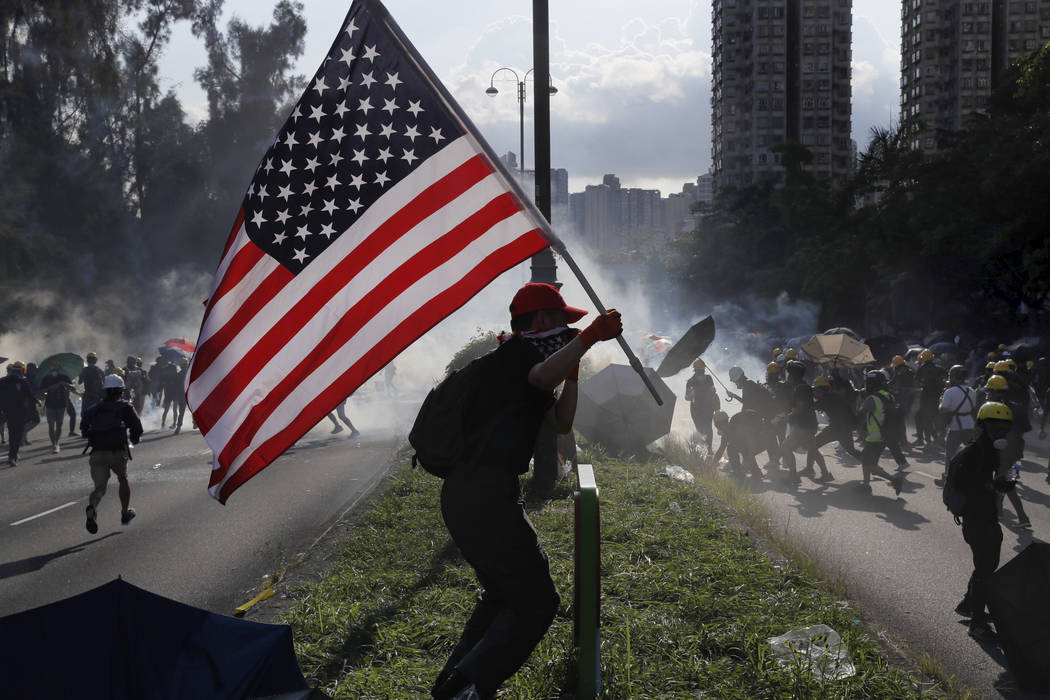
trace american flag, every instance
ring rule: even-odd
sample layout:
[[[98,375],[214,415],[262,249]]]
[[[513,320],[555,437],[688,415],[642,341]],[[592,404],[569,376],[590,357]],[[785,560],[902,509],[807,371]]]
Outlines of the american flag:
[[[187,384],[187,402],[215,457],[208,491],[223,504],[233,491],[275,459],[400,352],[501,274],[545,247],[549,230],[533,205],[518,195],[482,140],[377,1],[355,0],[326,58],[257,167],[225,247],[209,298]]]

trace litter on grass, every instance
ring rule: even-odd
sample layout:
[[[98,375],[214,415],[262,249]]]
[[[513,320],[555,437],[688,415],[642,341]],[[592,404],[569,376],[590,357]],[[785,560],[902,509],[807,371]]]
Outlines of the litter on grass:
[[[671,478],[684,482],[691,483],[695,481],[695,477],[689,472],[682,467],[677,465],[670,465],[665,468],[665,474]]]
[[[840,680],[855,675],[856,671],[840,635],[824,623],[797,630],[793,630],[777,637],[769,638],[771,649],[781,667],[792,669],[797,668],[810,673],[821,681]]]

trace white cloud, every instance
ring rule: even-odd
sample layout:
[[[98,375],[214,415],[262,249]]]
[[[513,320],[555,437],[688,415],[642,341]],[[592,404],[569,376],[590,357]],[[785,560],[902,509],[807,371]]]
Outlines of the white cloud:
[[[869,61],[858,61],[854,60],[852,64],[852,87],[854,96],[861,94],[866,95],[874,95],[875,91],[874,86],[874,82],[880,77],[880,71]]]

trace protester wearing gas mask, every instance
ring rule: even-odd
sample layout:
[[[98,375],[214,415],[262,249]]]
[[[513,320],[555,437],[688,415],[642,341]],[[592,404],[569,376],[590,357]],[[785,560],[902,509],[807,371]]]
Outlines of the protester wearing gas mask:
[[[976,425],[976,437],[952,459],[946,488],[958,489],[964,498],[957,521],[961,521],[963,537],[971,549],[974,567],[965,596],[954,611],[970,619],[969,634],[982,641],[995,641],[996,635],[990,626],[986,610],[987,588],[991,576],[999,566],[1001,545],[1003,536],[999,520],[999,504],[1000,494],[1011,491],[1015,485],[1015,476],[999,476],[1000,452],[1009,446],[1007,438],[1014,419],[1011,409],[1002,402],[986,402],[979,408]]]

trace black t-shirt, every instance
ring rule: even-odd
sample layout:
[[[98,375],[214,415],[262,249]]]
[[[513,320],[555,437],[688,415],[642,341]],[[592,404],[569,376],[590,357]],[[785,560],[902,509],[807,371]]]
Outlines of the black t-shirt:
[[[961,470],[959,486],[967,494],[967,503],[963,517],[987,520],[998,521],[998,495],[992,485],[999,468],[1000,454],[994,447],[987,435],[982,432],[976,439],[963,448],[952,460],[961,460],[964,465]]]
[[[791,391],[791,411],[789,415],[789,424],[801,428],[816,430],[817,426],[812,388],[804,382],[799,382]]]
[[[467,452],[476,468],[489,469],[505,469],[514,474],[521,474],[527,471],[544,415],[553,403],[553,392],[537,389],[528,382],[528,374],[532,367],[544,360],[543,355],[528,341],[516,336],[500,345],[486,361],[481,388],[473,406],[469,407],[465,415]]]
[[[64,409],[67,405],[69,394],[69,386],[72,382],[69,377],[63,374],[51,375],[50,373],[40,381],[40,390],[45,393],[45,406],[54,409],[60,408]]]
[[[820,398],[814,400],[814,408],[826,414],[830,425],[836,428],[853,428],[856,422],[856,415],[850,403],[840,395],[831,391],[824,391],[820,393]]]
[[[86,394],[93,395],[101,395],[103,391],[104,373],[97,365],[89,365],[84,367],[78,377],[79,382],[83,384]]]

